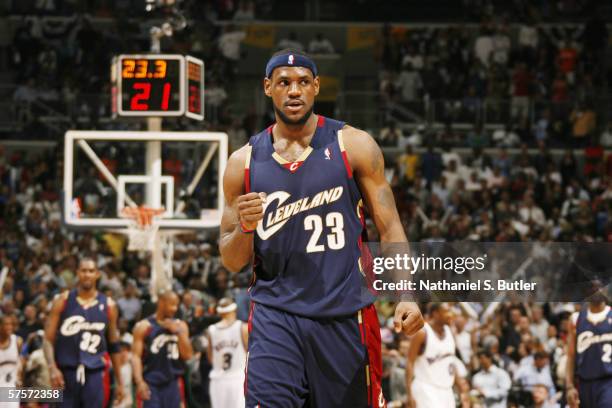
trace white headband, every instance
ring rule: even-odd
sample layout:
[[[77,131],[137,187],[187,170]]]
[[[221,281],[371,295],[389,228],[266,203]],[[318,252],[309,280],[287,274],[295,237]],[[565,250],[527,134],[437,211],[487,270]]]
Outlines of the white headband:
[[[236,303],[232,303],[224,307],[222,306],[217,306],[217,313],[221,314],[224,313],[228,313],[233,312],[237,310],[237,306]]]

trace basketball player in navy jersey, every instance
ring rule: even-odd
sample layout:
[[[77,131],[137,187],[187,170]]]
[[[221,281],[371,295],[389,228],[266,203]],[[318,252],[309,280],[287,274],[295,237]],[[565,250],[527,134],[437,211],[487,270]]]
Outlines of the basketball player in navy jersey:
[[[566,390],[568,403],[571,408],[593,408],[612,407],[612,309],[607,303],[607,299],[600,293],[596,293],[596,299],[592,301],[578,313],[572,316],[568,338],[568,350],[566,374]],[[577,389],[574,381],[575,375],[578,379]]]
[[[173,318],[178,310],[179,300],[177,294],[171,291],[160,293],[155,314],[137,323],[133,332],[133,343],[132,347],[134,378],[137,389],[138,407],[151,408],[172,408],[185,407],[184,388],[182,376],[184,372],[184,361],[190,359],[193,355],[193,350],[189,338],[189,331],[186,322]]]
[[[114,369],[116,401],[120,402],[123,398],[123,389],[119,361],[120,344],[117,323],[118,313],[116,304],[112,299],[97,291],[96,284],[101,274],[92,258],[82,258],[77,271],[77,288],[56,297],[52,305],[45,330],[44,352],[50,371],[50,376],[53,388],[64,388],[62,407],[86,407],[97,408],[106,406],[109,401],[110,387],[108,356],[110,352]]]
[[[380,333],[373,295],[365,289],[361,245],[361,237],[364,227],[362,204],[366,204],[383,242],[407,242],[397,211],[392,191],[384,176],[384,160],[380,149],[369,134],[340,122],[313,113],[314,100],[319,91],[320,81],[315,63],[304,53],[283,49],[268,61],[263,85],[265,94],[272,99],[276,123],[250,139],[249,143],[231,155],[224,174],[225,207],[222,220],[220,248],[224,266],[236,272],[253,260],[254,280],[250,289],[251,305],[249,324],[249,339],[245,389],[247,407],[382,407],[386,406],[381,387],[382,367]],[[411,335],[423,327],[423,319],[417,304],[401,301],[395,311],[395,329]]]

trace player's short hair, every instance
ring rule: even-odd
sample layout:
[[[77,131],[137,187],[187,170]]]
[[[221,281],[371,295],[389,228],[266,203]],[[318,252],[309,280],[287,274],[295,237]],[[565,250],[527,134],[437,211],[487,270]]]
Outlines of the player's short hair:
[[[172,295],[178,296],[175,291],[174,291],[171,289],[161,289],[157,291],[157,297],[159,300],[166,299]]]
[[[92,256],[84,256],[79,259],[79,265],[78,263],[79,269],[83,263],[86,262],[92,262],[96,268],[97,270],[97,263]]]
[[[483,356],[488,358],[491,360],[493,360],[493,353],[487,348],[481,348],[477,353],[477,355],[479,358]]]
[[[547,352],[542,350],[535,352],[534,355],[534,359],[538,359],[547,358],[549,357]]]

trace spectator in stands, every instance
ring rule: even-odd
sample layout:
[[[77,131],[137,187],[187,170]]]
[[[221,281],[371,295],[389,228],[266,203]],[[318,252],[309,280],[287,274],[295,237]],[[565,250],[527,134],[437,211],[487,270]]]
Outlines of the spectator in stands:
[[[15,333],[23,339],[28,339],[31,334],[43,329],[43,327],[38,318],[36,307],[33,305],[29,304],[25,306],[23,313],[23,319],[18,330]]]
[[[519,367],[514,376],[514,381],[518,384],[525,390],[531,392],[536,385],[542,384],[548,388],[549,395],[554,395],[556,391],[552,378],[549,363],[549,355],[544,351],[538,351],[533,356],[532,362],[527,362]]]
[[[575,80],[575,73],[577,65],[578,57],[578,52],[568,39],[561,42],[557,56],[557,65],[560,71],[560,72],[564,74],[569,84],[574,84]]]
[[[478,351],[478,356],[481,370],[476,373],[472,380],[473,387],[484,399],[484,406],[487,408],[505,408],[507,405],[507,397],[512,384],[510,377],[506,371],[493,363],[493,356],[491,352],[487,350]]]
[[[548,340],[548,331],[549,325],[548,321],[544,318],[544,314],[543,309],[541,305],[535,304],[531,309],[531,320],[530,329],[533,336],[539,340],[541,344],[545,344]]]
[[[130,326],[140,318],[142,307],[142,303],[138,295],[138,291],[134,280],[128,280],[123,293],[123,296],[119,297],[117,301],[118,306],[121,313],[121,318],[127,320]]]
[[[549,390],[546,385],[542,384],[537,384],[533,387],[532,391],[533,407],[536,408],[560,408],[559,404],[550,400]]]
[[[427,182],[428,187],[441,176],[443,168],[441,155],[436,151],[434,150],[433,143],[429,143],[427,147],[427,151],[422,155],[421,160],[421,171],[424,178]]]
[[[335,52],[333,45],[329,39],[324,37],[322,33],[318,32],[315,36],[310,42],[308,46],[308,52],[311,54],[334,54]]]
[[[419,158],[418,154],[414,153],[412,146],[406,146],[404,154],[399,157],[397,161],[399,173],[402,175],[402,180],[406,183],[411,183],[414,181],[419,164]]]
[[[531,64],[535,62],[539,38],[538,31],[536,26],[530,18],[519,26],[518,39],[518,46],[521,59],[528,64]]]
[[[239,2],[238,8],[234,14],[233,19],[235,21],[245,22],[246,21],[253,21],[255,18],[255,3],[251,0],[243,0]]]
[[[491,58],[493,63],[503,66],[506,66],[509,60],[509,56],[511,49],[511,41],[508,32],[508,26],[504,24],[497,29],[495,34],[492,38],[492,51]]]
[[[420,74],[414,69],[410,63],[406,63],[397,79],[397,83],[396,85],[400,92],[402,102],[406,104],[410,107],[413,107],[414,102],[416,101],[423,86],[423,83]]]
[[[503,128],[499,128],[494,131],[492,135],[492,140],[495,146],[502,147],[515,147],[519,145],[521,141],[517,133],[513,129],[512,125],[509,123],[505,124]]]
[[[288,33],[288,37],[281,39],[278,44],[277,47],[278,50],[289,48],[297,51],[304,52],[305,48],[304,46],[298,39],[296,32],[291,31]]]
[[[570,121],[572,124],[572,134],[574,145],[583,147],[587,145],[596,125],[596,115],[592,109],[584,104],[580,104],[570,113]]]
[[[523,202],[519,210],[519,215],[522,222],[533,227],[544,227],[546,220],[544,213],[541,208],[535,205],[532,195],[530,193],[526,193],[524,197]]]
[[[481,26],[479,35],[476,39],[474,45],[474,54],[476,58],[480,61],[482,65],[488,67],[493,49],[493,41],[491,36],[490,31],[486,26]]]
[[[246,36],[245,32],[234,27],[234,26],[230,24],[225,26],[223,32],[219,37],[217,41],[218,47],[229,69],[230,76],[235,74],[236,66],[237,61],[240,59],[241,53],[241,43]]]
[[[387,126],[382,129],[379,136],[379,143],[383,146],[398,146],[399,141],[403,139],[403,133],[401,129],[397,127],[396,121],[390,120],[392,121],[387,122]]]
[[[512,78],[512,100],[511,113],[512,117],[521,120],[527,116],[529,112],[530,97],[533,78],[526,65],[527,64],[521,62],[516,65]]]

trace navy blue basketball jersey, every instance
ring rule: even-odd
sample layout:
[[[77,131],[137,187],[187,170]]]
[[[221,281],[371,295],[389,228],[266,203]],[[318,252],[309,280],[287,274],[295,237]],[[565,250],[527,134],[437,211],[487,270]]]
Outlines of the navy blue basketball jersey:
[[[106,332],[109,321],[107,297],[102,293],[98,292],[95,301],[90,302],[85,309],[77,299],[77,290],[71,290],[67,298],[63,310],[60,316],[59,328],[56,338],[54,347],[57,366],[75,368],[81,364],[90,369],[101,369],[105,367],[104,356],[107,352]]]
[[[601,322],[594,324],[587,319],[588,306],[585,306],[579,314],[576,324],[576,371],[579,377],[584,380],[592,380],[607,377],[612,377],[612,309],[609,309],[606,318]]]
[[[317,128],[309,146],[296,162],[288,162],[275,152],[273,144],[272,126],[251,138],[249,144],[250,151],[245,164],[245,190],[267,194],[264,206],[264,218],[258,225],[254,239],[254,281],[249,292],[253,301],[292,313],[309,317],[327,317],[349,315],[374,302],[374,297],[366,288],[361,262],[361,236],[364,229],[361,195],[352,173],[342,139],[342,130],[344,123],[319,116]]]
[[[161,385],[174,381],[183,374],[184,370],[183,362],[180,358],[178,346],[178,335],[170,332],[158,324],[154,314],[147,319],[150,323],[150,327],[145,340],[145,347],[143,355],[143,375],[144,379],[148,384]]]

